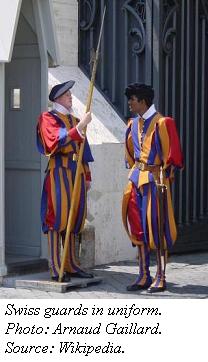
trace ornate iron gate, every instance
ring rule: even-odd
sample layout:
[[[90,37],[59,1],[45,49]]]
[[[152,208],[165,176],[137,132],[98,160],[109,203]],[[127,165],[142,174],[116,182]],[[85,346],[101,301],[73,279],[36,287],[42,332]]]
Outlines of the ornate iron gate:
[[[208,0],[105,0],[79,0],[79,66],[89,76],[90,72],[91,49],[96,46],[101,16],[105,3],[108,7],[105,22],[104,35],[102,39],[101,52],[102,61],[99,66],[97,80],[97,86],[103,94],[122,117],[124,120],[129,116],[127,102],[123,94],[126,84],[137,81],[152,84],[155,89],[156,97],[156,103],[162,113],[173,116],[176,120],[183,148],[185,160],[185,170],[176,176],[176,181],[173,190],[173,198],[176,216],[180,231],[179,236],[178,250],[185,250],[208,248],[208,150],[206,143],[208,132],[208,121],[206,117],[208,113],[208,53]]]

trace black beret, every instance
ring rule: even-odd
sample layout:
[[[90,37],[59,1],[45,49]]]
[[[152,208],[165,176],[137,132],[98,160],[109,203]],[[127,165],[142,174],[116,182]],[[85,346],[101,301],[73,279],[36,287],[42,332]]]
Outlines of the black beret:
[[[129,98],[133,95],[137,96],[138,98],[142,100],[143,99],[148,98],[152,100],[153,100],[154,96],[154,89],[150,86],[145,84],[135,83],[131,83],[133,84],[129,84],[125,90],[125,95]]]
[[[60,84],[55,85],[51,90],[50,94],[49,95],[49,100],[53,102],[54,102],[54,100],[65,93],[70,89],[72,88],[75,83],[75,81],[71,80],[68,81]]]

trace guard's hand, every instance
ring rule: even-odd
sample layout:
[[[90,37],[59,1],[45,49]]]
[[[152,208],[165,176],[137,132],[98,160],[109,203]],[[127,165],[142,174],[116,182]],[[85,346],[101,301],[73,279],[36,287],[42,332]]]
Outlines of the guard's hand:
[[[83,117],[78,124],[77,127],[80,132],[82,132],[83,129],[90,123],[92,119],[91,112],[86,112],[88,113],[85,113]]]

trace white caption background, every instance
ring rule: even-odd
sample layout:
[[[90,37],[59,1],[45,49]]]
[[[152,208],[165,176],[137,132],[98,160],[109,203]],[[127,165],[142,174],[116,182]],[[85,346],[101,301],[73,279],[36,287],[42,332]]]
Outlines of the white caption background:
[[[206,361],[206,348],[207,334],[205,330],[207,322],[207,300],[190,300],[186,299],[174,300],[149,299],[115,300],[41,300],[16,300],[0,300],[0,361],[48,361],[95,361],[128,361],[131,357],[133,361],[144,357],[148,361],[167,361],[172,362],[185,360],[189,362],[199,360]]]

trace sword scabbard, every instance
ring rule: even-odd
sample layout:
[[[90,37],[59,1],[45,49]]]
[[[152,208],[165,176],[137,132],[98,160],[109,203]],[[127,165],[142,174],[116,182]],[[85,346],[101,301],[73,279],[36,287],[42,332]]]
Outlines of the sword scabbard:
[[[165,184],[163,182],[163,172],[164,171],[160,170],[160,183],[156,182],[157,191],[158,199],[158,204],[159,216],[158,220],[159,234],[159,246],[161,251],[161,255],[165,255],[164,254],[166,247],[164,241],[164,207],[166,192],[167,188]]]

